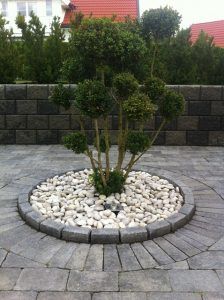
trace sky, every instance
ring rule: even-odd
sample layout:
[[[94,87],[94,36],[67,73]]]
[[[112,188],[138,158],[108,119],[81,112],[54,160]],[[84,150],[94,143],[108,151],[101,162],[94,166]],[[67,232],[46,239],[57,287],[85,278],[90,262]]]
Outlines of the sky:
[[[140,4],[140,11],[141,13],[146,10],[153,8],[163,7],[167,5],[173,8],[179,12],[182,16],[182,20],[181,27],[186,28],[195,23],[208,22],[218,20],[224,20],[224,0],[166,0],[139,0]]]

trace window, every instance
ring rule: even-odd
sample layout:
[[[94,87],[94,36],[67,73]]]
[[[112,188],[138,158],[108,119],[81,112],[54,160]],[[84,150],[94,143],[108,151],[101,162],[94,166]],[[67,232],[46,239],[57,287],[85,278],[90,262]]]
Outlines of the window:
[[[46,0],[46,15],[48,16],[52,16],[52,0]]]
[[[2,2],[1,13],[3,17],[6,17],[7,16],[8,8],[8,4],[7,0],[2,0],[4,1],[0,1]]]
[[[17,2],[17,10],[18,14],[23,15],[21,16],[26,16],[26,2]]]
[[[32,11],[34,14],[37,14],[37,3],[35,2],[28,2],[28,13],[29,17]]]

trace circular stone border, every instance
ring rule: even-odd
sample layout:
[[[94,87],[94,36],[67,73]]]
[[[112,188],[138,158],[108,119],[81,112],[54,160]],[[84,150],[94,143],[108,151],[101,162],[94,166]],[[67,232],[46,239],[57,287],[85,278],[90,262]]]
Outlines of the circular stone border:
[[[129,227],[122,229],[94,229],[79,227],[65,225],[43,217],[41,213],[34,211],[29,201],[30,196],[34,188],[47,179],[43,179],[34,186],[31,187],[28,192],[24,192],[19,195],[17,204],[19,212],[23,220],[29,225],[37,230],[57,238],[60,239],[71,242],[98,244],[108,244],[131,243],[141,242],[163,236],[164,235],[173,232],[182,227],[192,219],[196,208],[192,191],[183,183],[179,179],[173,178],[171,174],[167,172],[165,176],[156,174],[153,172],[146,171],[153,175],[159,176],[160,178],[165,179],[172,183],[174,186],[178,186],[180,188],[180,192],[184,199],[184,204],[178,212],[170,216],[166,219],[162,221],[156,221],[144,227]],[[74,172],[78,172],[84,169],[75,169]],[[58,176],[63,174],[54,174]],[[139,171],[138,169],[133,171]]]

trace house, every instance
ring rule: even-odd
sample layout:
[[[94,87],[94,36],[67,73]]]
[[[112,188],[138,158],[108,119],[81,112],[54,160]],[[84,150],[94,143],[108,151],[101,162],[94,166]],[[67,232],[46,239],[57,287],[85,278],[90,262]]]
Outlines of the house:
[[[75,11],[81,12],[86,16],[92,15],[94,17],[111,17],[116,15],[118,20],[124,20],[125,16],[129,16],[132,18],[137,18],[139,15],[139,7],[138,0],[113,0],[109,1],[105,0],[0,0],[0,12],[5,18],[9,22],[8,27],[12,28],[15,36],[21,36],[21,31],[17,27],[15,23],[16,16],[19,14],[25,16],[26,20],[29,21],[29,16],[32,10],[39,18],[42,24],[46,26],[46,34],[49,34],[50,24],[53,17],[56,16],[60,17],[62,23],[62,27],[68,28],[70,23],[70,19]]]
[[[193,43],[196,41],[201,31],[203,31],[214,38],[214,43],[216,46],[224,48],[224,20],[219,20],[221,21],[216,21],[203,23],[193,24],[191,27],[191,39]]]

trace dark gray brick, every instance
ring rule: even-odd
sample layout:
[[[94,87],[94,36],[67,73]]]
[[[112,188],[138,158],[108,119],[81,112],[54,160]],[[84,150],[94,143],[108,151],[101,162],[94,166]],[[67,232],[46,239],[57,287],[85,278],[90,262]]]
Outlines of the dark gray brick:
[[[210,131],[209,134],[209,145],[216,146],[224,146],[224,131]]]
[[[146,228],[138,227],[134,227],[130,228],[125,228],[120,230],[120,238],[122,243],[131,243],[140,242],[144,241],[148,239],[148,234]]]
[[[40,224],[40,230],[45,233],[55,237],[57,238],[61,238],[61,234],[63,229],[65,226],[62,224],[60,224],[52,220],[46,220],[41,223]]]
[[[27,84],[27,99],[36,99],[34,100],[43,99],[48,99],[48,85],[42,85],[44,84],[39,85],[37,84],[33,85],[29,84],[28,86]]]
[[[189,106],[189,115],[192,116],[199,116],[210,115],[211,111],[211,102],[209,101],[190,101]]]
[[[36,144],[36,131],[34,130],[16,130],[16,143],[19,144]]]
[[[204,116],[199,118],[199,130],[217,130],[217,131],[221,129],[221,118],[217,116]]]
[[[6,126],[5,121],[5,116],[4,115],[0,115],[0,129],[5,129]]]
[[[104,244],[108,244],[119,243],[119,230],[115,229],[93,229],[91,232],[91,243]]]
[[[27,88],[26,85],[22,85],[8,84],[6,85],[5,86],[5,98],[7,99],[14,100],[22,100],[26,99],[27,92]]]
[[[168,130],[173,131],[177,130],[177,121],[176,119],[172,121],[167,123],[163,128],[163,130],[170,131]],[[156,119],[156,121],[155,124],[157,130],[161,124],[163,120],[162,117],[157,116]]]
[[[15,131],[13,130],[0,130],[0,144],[15,144],[16,139],[15,138]]]
[[[222,96],[222,86],[202,86],[201,89],[201,100],[221,100]]]
[[[49,128],[52,129],[70,129],[70,123],[69,116],[67,115],[50,115],[49,118]]]
[[[16,101],[14,100],[0,100],[0,114],[15,114],[16,112]]]
[[[39,100],[38,103],[38,113],[41,114],[46,114],[44,115],[51,114],[57,114],[59,110],[58,107],[58,106],[47,100]]]
[[[26,129],[26,116],[24,115],[9,115],[7,116],[6,117],[6,125],[7,129]]]
[[[211,106],[211,114],[214,115],[220,115],[220,116],[224,115],[224,101],[212,101]]]
[[[18,209],[21,216],[25,221],[26,218],[26,214],[34,210],[32,208],[30,204],[31,203],[25,202],[23,203],[18,203]]]
[[[186,145],[186,132],[184,131],[167,131],[166,134],[166,145],[179,145],[181,146]]]
[[[179,211],[181,213],[185,215],[186,215],[188,220],[191,220],[195,212],[195,208],[196,209],[195,205],[186,204],[185,203]]]
[[[25,219],[27,224],[28,224],[32,227],[38,230],[40,229],[40,224],[43,220],[44,222],[44,217],[39,213],[35,211],[33,211],[31,212],[26,214]]]
[[[186,100],[199,100],[200,98],[200,91],[201,87],[199,86],[195,86],[191,85],[189,86],[182,86],[178,87],[180,88],[179,92],[184,96]]]
[[[65,241],[70,241],[80,243],[89,243],[90,239],[90,229],[88,228],[84,228],[71,226],[67,226],[63,229],[62,234],[62,239],[67,240]]]
[[[187,143],[188,145],[197,146],[204,146],[208,145],[208,131],[188,131],[187,134]]]
[[[0,83],[0,100],[6,99],[5,98],[5,85],[1,85]]]
[[[163,220],[165,221],[155,222],[146,226],[146,228],[149,234],[150,239],[154,239],[153,238],[162,236],[166,234],[170,233],[171,229],[171,228],[170,224],[167,221]]]
[[[37,143],[40,144],[58,144],[58,134],[57,130],[37,130]]]
[[[37,112],[37,101],[35,100],[23,100],[19,101],[16,101],[17,111],[18,114],[36,114]]]
[[[46,115],[36,115],[32,116],[28,116],[27,119],[28,117],[27,121],[27,125],[28,129],[48,129],[48,116]]]
[[[177,125],[178,130],[197,130],[198,128],[199,118],[196,116],[181,116],[178,118]]]
[[[182,227],[187,223],[187,219],[186,215],[179,213],[177,213],[167,218],[167,222],[169,222],[171,226],[172,231],[176,231],[178,229]]]

